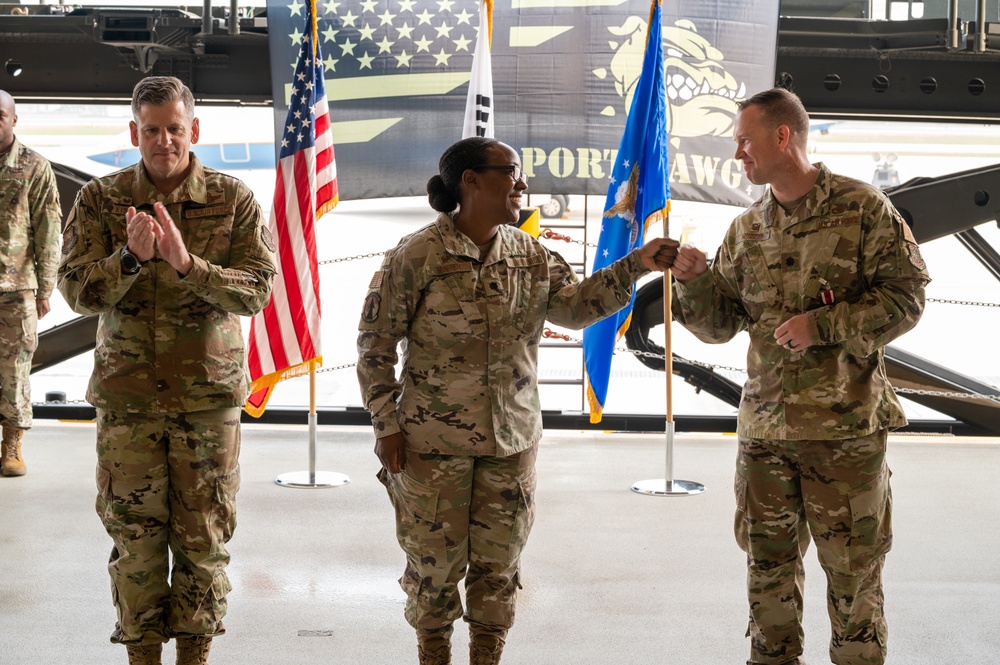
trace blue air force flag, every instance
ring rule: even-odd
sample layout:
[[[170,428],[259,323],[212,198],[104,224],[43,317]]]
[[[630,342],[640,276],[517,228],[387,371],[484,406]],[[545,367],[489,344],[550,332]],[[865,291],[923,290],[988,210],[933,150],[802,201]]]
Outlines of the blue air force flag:
[[[609,183],[600,236],[593,268],[595,272],[617,261],[644,243],[646,230],[650,224],[663,219],[669,208],[667,117],[663,51],[661,9],[658,0],[652,0],[643,65],[635,90]],[[591,423],[600,423],[607,394],[614,345],[628,328],[635,297],[634,291],[630,303],[620,311],[585,329],[583,343]]]

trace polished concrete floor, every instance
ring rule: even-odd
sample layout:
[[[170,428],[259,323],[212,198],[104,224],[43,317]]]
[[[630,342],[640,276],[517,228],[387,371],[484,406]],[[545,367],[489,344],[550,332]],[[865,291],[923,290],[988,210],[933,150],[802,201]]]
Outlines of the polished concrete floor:
[[[732,536],[734,436],[676,435],[674,461],[677,478],[705,483],[706,493],[688,497],[651,497],[629,491],[633,481],[664,477],[664,435],[547,431],[540,454],[537,522],[523,559],[523,591],[504,663],[540,665],[605,665],[651,663],[663,665],[739,665],[747,658],[744,559]],[[403,596],[396,582],[403,565],[386,496],[374,477],[378,466],[367,429],[320,427],[317,438],[317,471],[345,473],[352,482],[334,489],[293,489],[276,485],[275,476],[308,467],[308,435],[305,427],[244,426],[238,530],[231,544],[233,585],[226,634],[214,642],[212,664],[416,664],[414,637],[402,616]],[[1000,439],[892,436],[889,455],[894,474],[895,547],[888,557],[885,577],[891,665],[983,665],[1000,661]],[[0,479],[0,663],[24,665],[106,665],[127,662],[123,648],[107,642],[114,622],[105,564],[111,545],[94,512],[94,424],[39,421],[24,441],[28,476]],[[829,663],[823,575],[809,552],[806,607],[807,657],[810,665]],[[467,662],[464,631],[456,631],[456,665]]]

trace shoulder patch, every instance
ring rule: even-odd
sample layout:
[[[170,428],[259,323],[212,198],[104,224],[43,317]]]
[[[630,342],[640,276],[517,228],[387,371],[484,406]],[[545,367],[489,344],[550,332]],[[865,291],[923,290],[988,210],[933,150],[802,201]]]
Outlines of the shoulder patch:
[[[63,234],[62,254],[65,255],[70,255],[69,254],[77,242],[77,233],[75,227],[71,223],[73,219],[75,211],[71,211],[67,219],[67,225]]]
[[[261,225],[261,239],[264,244],[272,253],[276,252],[276,246],[273,240],[272,234],[271,234],[267,225]]]
[[[364,302],[362,314],[362,318],[365,322],[370,324],[375,322],[378,318],[381,301],[379,294],[372,292],[374,293],[369,293]]]
[[[914,267],[921,271],[926,269],[926,264],[920,252],[919,245],[912,242],[907,242],[907,249],[910,262]]]

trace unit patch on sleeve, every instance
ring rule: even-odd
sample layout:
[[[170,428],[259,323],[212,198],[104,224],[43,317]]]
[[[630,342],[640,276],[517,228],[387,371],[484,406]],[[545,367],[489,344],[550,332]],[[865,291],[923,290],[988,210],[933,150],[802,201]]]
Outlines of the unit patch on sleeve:
[[[362,314],[363,320],[367,323],[374,323],[378,318],[380,310],[381,299],[378,293],[369,293],[364,302]]]
[[[272,235],[269,230],[268,226],[262,224],[261,229],[261,237],[262,241],[268,249],[271,253],[276,252],[276,247]]]
[[[909,242],[907,244],[907,249],[910,261],[913,266],[919,270],[926,270],[926,264],[920,252],[919,246],[915,243]]]

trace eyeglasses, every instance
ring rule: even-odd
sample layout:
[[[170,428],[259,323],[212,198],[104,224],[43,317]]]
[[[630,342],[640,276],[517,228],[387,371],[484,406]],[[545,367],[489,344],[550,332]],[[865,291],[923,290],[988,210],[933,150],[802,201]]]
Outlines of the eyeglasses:
[[[519,180],[527,184],[528,176],[520,165],[508,164],[500,165],[484,164],[472,168],[472,170],[499,170],[506,171],[508,174],[515,182]]]

